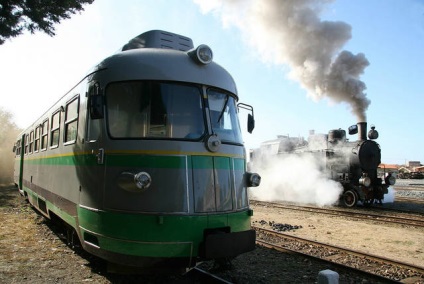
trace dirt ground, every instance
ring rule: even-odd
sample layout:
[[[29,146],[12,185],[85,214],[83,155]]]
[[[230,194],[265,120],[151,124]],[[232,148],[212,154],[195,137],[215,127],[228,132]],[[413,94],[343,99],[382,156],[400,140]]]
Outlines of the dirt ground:
[[[117,275],[108,271],[105,263],[77,249],[70,249],[61,238],[61,231],[30,208],[13,187],[0,186],[0,283],[164,283],[183,283],[179,277],[173,278],[168,276],[140,277]],[[253,220],[255,224],[262,220],[286,223],[303,227],[290,233],[316,240],[353,248],[394,259],[424,265],[424,229],[410,228],[367,221],[347,220],[335,217],[285,210],[276,211],[265,207],[255,206]],[[254,251],[238,257],[234,263],[240,266],[229,273],[234,283],[315,283],[317,272],[327,268],[305,259],[294,258],[274,251],[258,248]],[[364,279],[360,283],[373,283]],[[342,283],[359,283],[354,281]],[[294,279],[299,275],[300,279]]]
[[[328,216],[320,214],[315,214],[307,213],[291,210],[280,210],[272,209],[261,206],[252,206],[254,213],[252,220],[254,225],[260,226],[259,222],[263,220],[268,222],[273,221],[277,223],[286,223],[292,225],[302,226],[302,228],[297,230],[289,231],[289,234],[321,242],[357,250],[379,256],[416,265],[424,266],[424,229],[415,227],[407,227],[400,225],[371,221],[364,221],[356,219],[346,219],[346,217]]]
[[[47,225],[44,218],[33,211],[19,195],[14,187],[6,187],[2,186],[0,189],[0,283],[70,283],[69,279],[75,274],[75,279],[85,282],[106,283],[99,275],[91,271],[96,268],[90,267],[89,261],[81,257],[74,251],[69,248]]]

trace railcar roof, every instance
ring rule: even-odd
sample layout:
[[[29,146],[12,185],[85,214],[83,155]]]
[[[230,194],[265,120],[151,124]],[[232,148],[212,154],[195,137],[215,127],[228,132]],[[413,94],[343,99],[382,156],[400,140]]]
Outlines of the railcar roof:
[[[140,48],[117,53],[107,58],[95,67],[94,71],[104,69],[101,73],[101,77],[107,76],[106,81],[143,80],[154,80],[171,81],[188,82],[212,86],[226,90],[237,95],[237,91],[235,83],[231,75],[222,67],[214,62],[205,65],[198,63],[190,57],[187,52],[169,49],[157,48]]]

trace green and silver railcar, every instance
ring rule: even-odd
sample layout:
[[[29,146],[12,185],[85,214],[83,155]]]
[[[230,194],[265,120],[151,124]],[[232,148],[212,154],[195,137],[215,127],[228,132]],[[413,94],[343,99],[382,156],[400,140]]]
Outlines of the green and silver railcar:
[[[84,249],[109,261],[125,265],[142,266],[165,264],[192,266],[200,259],[229,258],[254,249],[255,233],[249,225],[253,213],[249,206],[247,187],[259,185],[260,177],[256,174],[246,172],[246,157],[237,113],[240,107],[249,109],[248,122],[249,133],[253,128],[253,108],[244,104],[237,105],[237,90],[233,79],[227,71],[212,61],[212,50],[204,44],[195,49],[190,38],[163,31],[149,31],[133,39],[119,52],[102,61],[76,86],[48,110],[45,114],[18,137],[16,144],[15,182],[31,204],[47,217],[59,217],[75,231]]]

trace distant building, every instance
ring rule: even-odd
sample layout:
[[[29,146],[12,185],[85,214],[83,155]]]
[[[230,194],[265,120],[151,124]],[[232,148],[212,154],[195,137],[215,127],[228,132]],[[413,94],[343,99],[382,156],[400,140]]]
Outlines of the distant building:
[[[398,169],[398,173],[399,173],[398,177],[400,178],[415,179],[423,179],[424,177],[424,168],[419,161],[409,161],[406,166],[403,166]]]
[[[407,163],[407,167],[409,168],[420,167],[421,165],[420,161],[410,161]]]
[[[418,172],[424,173],[424,166],[418,166],[420,167],[415,167],[415,171]]]
[[[401,166],[396,164],[385,164],[383,163],[378,166],[381,168],[386,169],[386,171],[395,171],[397,172]]]
[[[378,172],[380,175],[391,172],[390,173],[394,174],[395,177],[397,177],[399,172],[401,168],[402,167],[396,164],[383,164],[383,163],[379,165]]]

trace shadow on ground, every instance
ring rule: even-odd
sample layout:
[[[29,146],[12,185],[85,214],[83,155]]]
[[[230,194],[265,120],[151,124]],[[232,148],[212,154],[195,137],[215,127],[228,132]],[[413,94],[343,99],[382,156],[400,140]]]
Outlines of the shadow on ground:
[[[0,207],[9,207],[14,206],[15,203],[16,205],[16,196],[18,192],[18,190],[13,184],[3,185],[5,184],[0,184]]]

